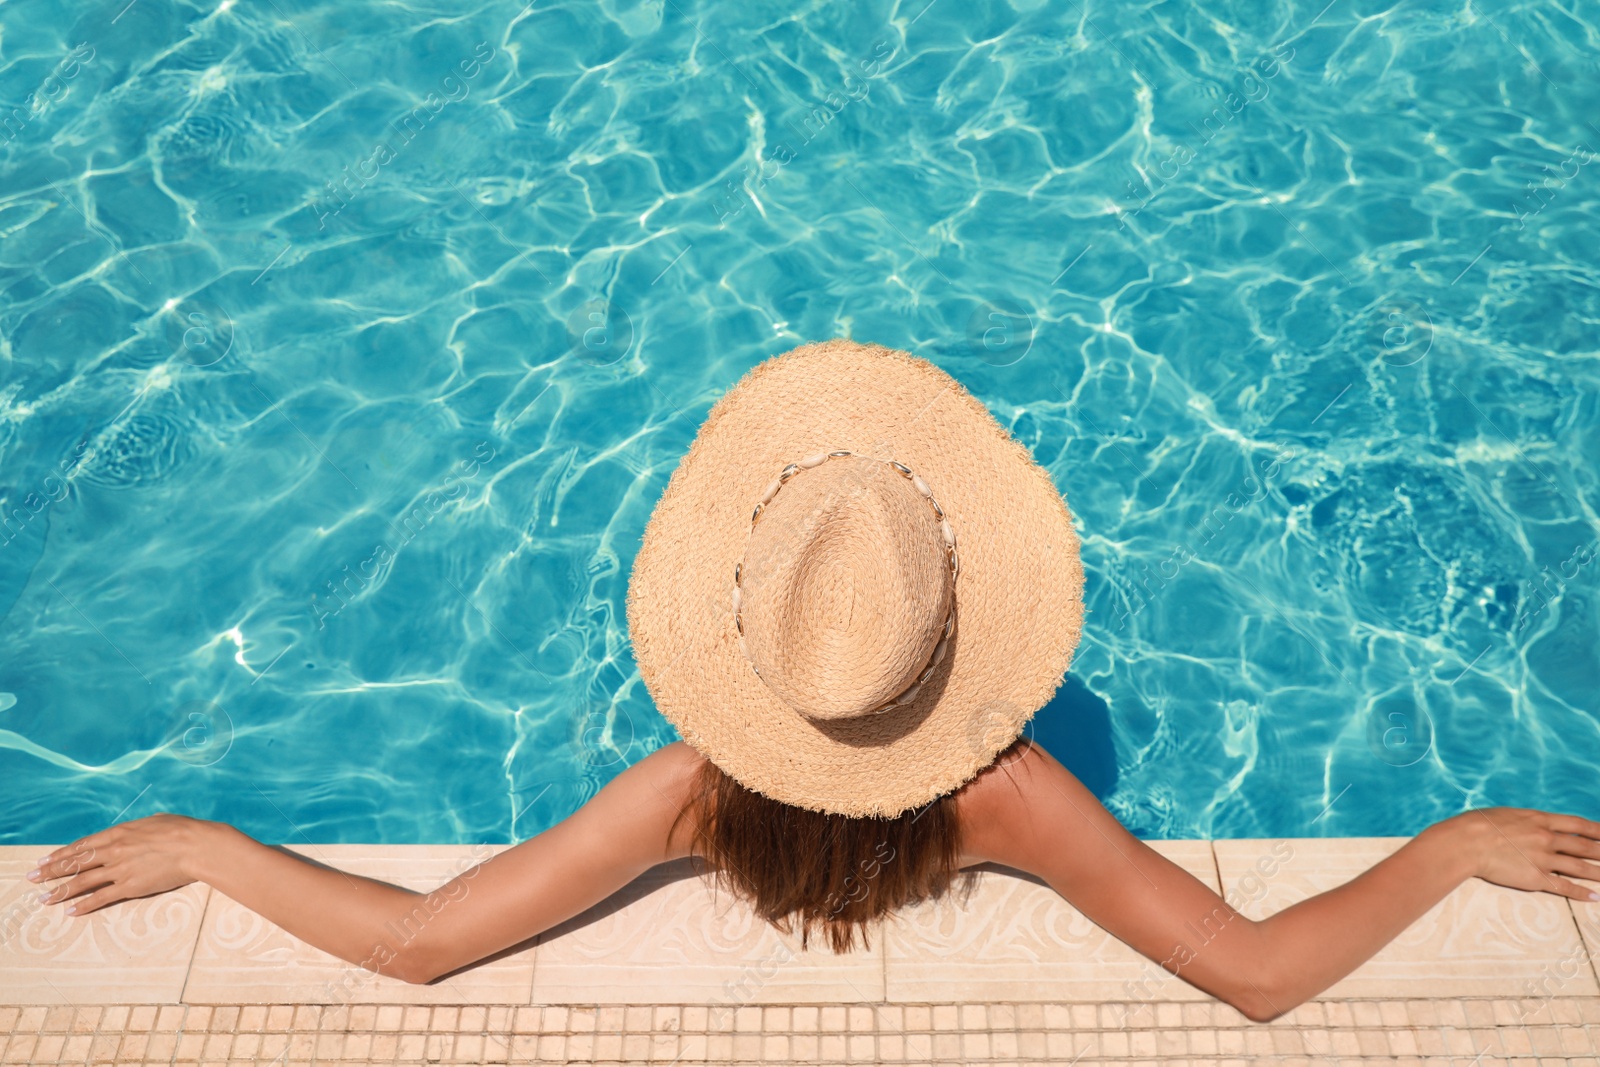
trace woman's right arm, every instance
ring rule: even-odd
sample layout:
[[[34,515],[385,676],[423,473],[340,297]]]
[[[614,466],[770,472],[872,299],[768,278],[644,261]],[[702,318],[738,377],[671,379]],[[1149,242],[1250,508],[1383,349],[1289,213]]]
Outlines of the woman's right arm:
[[[418,893],[310,862],[290,852],[265,845],[226,825],[164,814],[117,825],[52,852],[31,877],[38,882],[65,878],[48,897],[50,903],[69,902],[73,914],[84,915],[119,901],[164,892],[197,880],[206,883],[312,945],[360,967],[415,983],[428,982],[526,940],[597,903],[655,865],[687,853],[687,841],[668,839],[699,757],[681,742],[661,748],[619,774],[578,810],[552,828],[473,867],[430,893]]]
[[[1261,1022],[1275,1018],[1324,990],[1359,966],[1467,879],[1476,876],[1509,887],[1550,892],[1582,900],[1591,900],[1591,891],[1570,878],[1599,879],[1600,824],[1582,818],[1518,809],[1475,810],[1434,825],[1356,879],[1255,922],[1243,916],[1209,887],[1129,833],[1069,771],[1035,745],[1018,758],[994,768],[972,807],[975,818],[986,818],[981,857],[1040,876],[1095,923],[1175,975]]]

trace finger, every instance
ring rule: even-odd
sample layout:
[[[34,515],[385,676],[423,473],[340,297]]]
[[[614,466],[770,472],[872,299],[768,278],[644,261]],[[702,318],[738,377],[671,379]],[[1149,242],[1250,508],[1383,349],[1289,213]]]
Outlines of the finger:
[[[107,843],[111,832],[115,826],[79,839],[48,854],[46,862],[58,862],[71,856],[81,854],[85,855],[92,854],[100,847]]]
[[[1552,846],[1556,852],[1567,855],[1600,860],[1600,842],[1584,836],[1559,831]]]
[[[105,872],[97,870],[77,875],[51,890],[40,899],[45,903],[57,903],[74,898],[109,884],[111,880]]]
[[[62,862],[75,856],[92,855],[102,845],[106,843],[107,834],[103,832],[87,836],[60,848],[51,853],[48,859],[54,862]]]
[[[103,862],[100,852],[95,849],[77,849],[77,846],[69,846],[65,849],[60,850],[38,868],[39,876],[35,881],[47,880],[72,875],[101,866]]]
[[[81,848],[84,843],[80,840],[53,850],[39,860],[37,869],[46,870],[66,856]]]
[[[1565,896],[1578,901],[1590,902],[1593,898],[1593,890],[1570,880],[1556,875],[1549,875],[1547,881],[1551,887],[1547,891],[1557,895]]]
[[[1600,839],[1600,823],[1572,815],[1560,814],[1552,814],[1549,823],[1550,828],[1563,833],[1580,835],[1592,839]]]
[[[126,898],[126,894],[120,886],[114,884],[105,886],[79,900],[75,901],[66,908],[66,913],[74,915],[85,915]]]
[[[1558,855],[1552,863],[1552,870],[1560,874],[1582,879],[1600,881],[1600,865],[1565,856]]]

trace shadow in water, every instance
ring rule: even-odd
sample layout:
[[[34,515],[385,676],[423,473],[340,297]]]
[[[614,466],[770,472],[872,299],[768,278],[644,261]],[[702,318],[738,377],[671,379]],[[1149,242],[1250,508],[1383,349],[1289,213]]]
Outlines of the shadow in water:
[[[1069,674],[1053,699],[1034,716],[1028,728],[1028,736],[1071,771],[1101,801],[1116,789],[1117,767],[1111,731],[1108,703]]]

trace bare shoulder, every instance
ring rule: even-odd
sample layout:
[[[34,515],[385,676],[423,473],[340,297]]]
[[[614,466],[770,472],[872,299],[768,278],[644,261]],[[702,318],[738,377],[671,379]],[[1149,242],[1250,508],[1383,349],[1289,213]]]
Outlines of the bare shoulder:
[[[615,833],[617,827],[612,818],[626,813],[627,820],[648,835],[660,835],[666,860],[687,855],[687,843],[692,834],[683,830],[668,840],[673,824],[692,796],[694,781],[705,760],[693,747],[680,740],[665,745],[626,769],[603,788],[588,806],[595,818],[607,822]]]
[[[668,744],[652,752],[626,768],[605,786],[603,792],[639,794],[653,790],[671,792],[686,781],[704,761],[704,757],[682,740]]]
[[[963,816],[970,810],[975,816],[1013,813],[1019,803],[1024,802],[1028,794],[1065,769],[1038,744],[1024,737],[1019,739],[995,757],[993,761],[960,789],[957,795]]]
[[[695,775],[706,762],[706,758],[686,742],[679,740],[666,745],[647,756],[637,766],[646,767],[652,783],[676,798],[687,788]]]
[[[963,851],[968,863],[995,862],[1022,869],[1032,868],[1026,857],[1036,842],[1036,823],[1042,812],[1080,790],[1097,807],[1093,797],[1064,766],[1033,740],[1021,737],[957,792],[959,818],[962,826]]]

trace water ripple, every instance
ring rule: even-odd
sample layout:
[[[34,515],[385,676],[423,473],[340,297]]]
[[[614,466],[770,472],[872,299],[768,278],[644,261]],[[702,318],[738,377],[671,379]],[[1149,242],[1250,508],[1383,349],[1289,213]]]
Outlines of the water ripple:
[[[650,510],[713,401],[759,359],[805,341],[847,334],[932,357],[981,397],[1065,489],[1083,533],[1090,617],[1070,684],[1036,719],[1037,737],[1149,836],[1403,834],[1476,803],[1595,809],[1600,430],[1600,280],[1591,222],[1600,212],[1600,22],[1592,8],[1486,7],[1440,0],[1368,9],[1339,4],[780,6],[489,3],[447,12],[419,3],[132,5],[114,22],[35,0],[2,6],[0,262],[0,768],[11,789],[3,840],[66,840],[158,805],[231,821],[268,840],[504,841],[553,825],[630,762],[674,737],[640,683],[625,632],[626,577]],[[195,708],[228,723],[228,747],[195,755]]]

